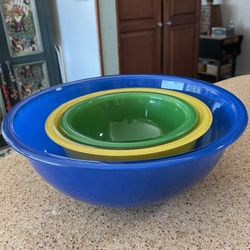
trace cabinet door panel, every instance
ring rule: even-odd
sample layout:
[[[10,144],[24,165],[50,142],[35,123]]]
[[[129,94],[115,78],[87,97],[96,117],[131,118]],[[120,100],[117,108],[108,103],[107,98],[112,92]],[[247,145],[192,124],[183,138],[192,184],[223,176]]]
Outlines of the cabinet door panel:
[[[182,26],[173,28],[171,33],[170,34],[170,43],[175,45],[171,47],[171,54],[169,58],[169,66],[170,64],[169,71],[172,73],[179,75],[192,76],[194,71],[194,62],[197,60],[193,57],[195,56],[194,51],[196,49],[194,45],[195,29],[192,25],[185,25],[187,26]],[[183,37],[185,37],[185,40],[183,40]]]
[[[139,73],[161,73],[161,59],[162,29],[157,25],[162,22],[161,4],[161,0],[117,0],[118,21],[119,41],[120,73],[124,74]]]
[[[164,0],[164,21],[165,25],[164,28],[163,53],[164,57],[163,62],[163,73],[167,74],[171,74],[187,76],[193,77],[197,75],[198,56],[199,46],[199,30],[200,0],[189,0],[185,1],[177,0]]]
[[[153,10],[154,12],[153,6],[154,4],[152,0],[142,0],[144,1],[138,0],[129,0],[123,1],[125,0],[121,0],[119,1],[120,13],[120,20],[124,21],[125,20],[137,19],[146,18],[150,18],[154,15]]]
[[[157,45],[156,38],[155,40],[156,32],[153,30],[145,30],[147,31],[134,32],[121,34],[120,38],[121,48],[121,53],[123,56],[121,68],[121,71],[129,74],[138,73],[157,72],[157,64],[158,64],[154,49]]]
[[[180,0],[174,0],[172,6],[171,11],[171,15],[175,15],[191,13],[195,13],[196,11],[197,4],[197,0],[184,0],[186,1]]]

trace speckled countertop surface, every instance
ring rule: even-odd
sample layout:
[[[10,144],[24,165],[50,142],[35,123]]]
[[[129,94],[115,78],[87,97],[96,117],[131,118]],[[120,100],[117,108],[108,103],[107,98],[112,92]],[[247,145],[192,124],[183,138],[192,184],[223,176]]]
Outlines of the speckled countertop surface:
[[[0,249],[80,249],[200,249],[250,249],[250,129],[248,128],[242,137],[227,150],[215,169],[203,181],[187,192],[163,204],[146,208],[130,209],[111,209],[89,205],[69,198],[52,188],[35,173],[26,159],[14,153],[8,156],[0,161]],[[250,110],[250,75],[225,81],[218,84],[238,95]]]

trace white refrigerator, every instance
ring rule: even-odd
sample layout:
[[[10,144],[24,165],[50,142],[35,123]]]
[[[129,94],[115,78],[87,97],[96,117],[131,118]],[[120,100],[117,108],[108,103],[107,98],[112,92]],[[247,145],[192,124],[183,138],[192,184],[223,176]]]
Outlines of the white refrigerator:
[[[53,22],[53,27],[59,63],[63,82],[69,82],[86,78],[100,76],[101,74],[100,53],[98,31],[98,26],[96,6],[95,0],[50,0],[51,11]]]

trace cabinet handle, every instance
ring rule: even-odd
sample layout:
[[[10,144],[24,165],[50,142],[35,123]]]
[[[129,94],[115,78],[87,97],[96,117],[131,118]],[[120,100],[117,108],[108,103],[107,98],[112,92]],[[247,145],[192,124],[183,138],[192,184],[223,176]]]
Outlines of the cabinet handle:
[[[158,22],[157,25],[158,27],[162,28],[163,27],[163,23],[162,22]]]
[[[172,21],[167,21],[166,24],[168,26],[172,26]]]

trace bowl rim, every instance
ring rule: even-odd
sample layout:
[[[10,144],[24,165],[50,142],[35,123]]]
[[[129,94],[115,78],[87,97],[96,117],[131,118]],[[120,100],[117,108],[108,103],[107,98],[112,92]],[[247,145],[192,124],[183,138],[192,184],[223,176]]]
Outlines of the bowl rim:
[[[59,121],[59,125],[60,129],[66,137],[73,141],[87,145],[103,148],[112,149],[121,149],[126,150],[140,148],[144,148],[167,143],[177,139],[185,135],[191,131],[195,127],[198,122],[198,114],[195,108],[189,103],[183,99],[173,96],[162,93],[145,91],[139,91],[127,92],[121,90],[121,92],[112,93],[100,95],[87,99],[82,100],[78,99],[78,102],[64,109],[64,113],[60,116]],[[172,109],[177,107],[180,110],[182,122],[167,132],[152,138],[138,140],[124,141],[120,141],[102,140],[90,136],[80,132],[72,126],[71,120],[73,116],[72,112],[78,109],[87,105],[92,105],[94,101],[101,102],[97,105],[101,105],[103,101],[108,99],[113,101],[120,100],[120,97],[125,98],[137,99],[141,96],[143,99],[147,98],[160,100],[161,103],[167,102],[172,104]],[[169,119],[165,111],[166,119],[170,120]]]
[[[174,167],[179,164],[203,158],[222,150],[239,138],[247,126],[248,121],[248,117],[246,108],[240,99],[228,91],[218,86],[200,80],[184,77],[165,75],[147,75],[118,75],[97,77],[61,84],[39,92],[25,99],[14,106],[11,110],[4,118],[2,125],[2,134],[7,143],[16,151],[33,161],[37,161],[43,163],[56,167],[64,167],[86,169],[97,169],[110,171],[111,170],[136,170],[138,169]],[[52,91],[59,91],[64,88],[69,87],[75,84],[82,84],[86,82],[109,80],[119,80],[123,79],[132,80],[141,80],[141,78],[149,80],[157,80],[174,82],[181,82],[185,84],[190,84],[198,86],[206,86],[206,88],[214,93],[219,93],[228,99],[234,104],[237,111],[237,121],[235,121],[230,132],[219,139],[214,141],[208,145],[187,153],[170,157],[152,160],[129,162],[108,162],[88,160],[82,160],[70,158],[65,156],[61,156],[44,152],[45,153],[40,152],[38,153],[28,146],[22,143],[21,141],[15,133],[13,126],[13,121],[17,111],[29,102],[46,93]],[[165,85],[160,87],[165,88]],[[165,89],[172,89],[169,87]]]
[[[105,160],[122,161],[133,160],[135,161],[142,158],[158,158],[163,155],[168,157],[168,153],[194,142],[208,131],[212,123],[212,114],[209,108],[202,102],[196,98],[176,91],[162,89],[142,88],[124,88],[120,89],[115,89],[95,92],[88,95],[81,96],[64,103],[55,109],[48,117],[45,123],[45,129],[48,136],[56,143],[64,148],[78,153],[82,153],[91,158],[94,157]],[[81,100],[86,100],[92,97],[101,96],[107,93],[136,92],[136,91],[160,93],[168,94],[182,99],[190,103],[196,110],[198,114],[198,123],[195,128],[181,138],[177,138],[176,140],[159,145],[144,148],[132,149],[109,149],[93,147],[75,142],[69,139],[60,132],[59,126],[60,118],[66,109]]]

